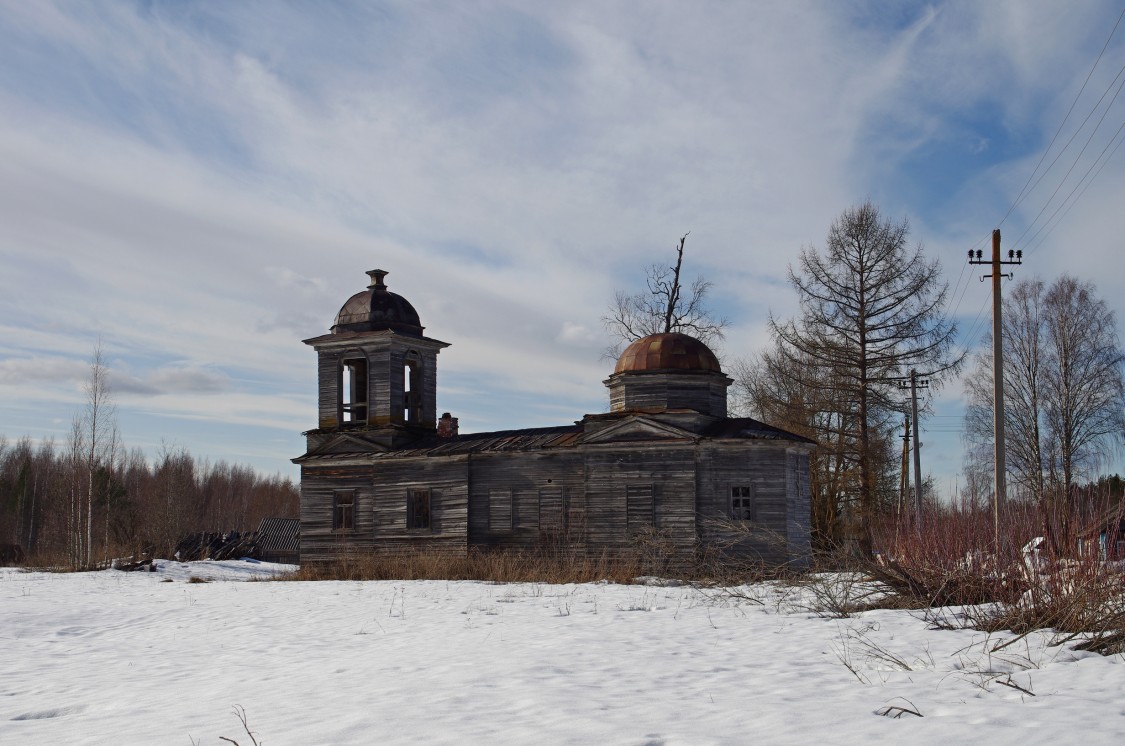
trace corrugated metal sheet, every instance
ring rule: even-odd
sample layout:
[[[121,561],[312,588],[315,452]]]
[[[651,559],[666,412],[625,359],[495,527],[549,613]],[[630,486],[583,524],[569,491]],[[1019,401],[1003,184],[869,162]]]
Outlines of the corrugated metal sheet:
[[[263,553],[294,552],[299,551],[300,537],[300,518],[264,518],[261,522],[258,529],[258,544]]]

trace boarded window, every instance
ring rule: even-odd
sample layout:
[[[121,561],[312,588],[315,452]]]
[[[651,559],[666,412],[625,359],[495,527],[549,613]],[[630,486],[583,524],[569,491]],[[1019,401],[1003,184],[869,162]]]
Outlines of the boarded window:
[[[510,489],[494,489],[489,491],[489,529],[493,532],[507,532],[512,530],[513,526],[512,493]]]
[[[525,493],[524,497],[519,499],[513,494],[513,524],[514,528],[521,529],[527,528],[536,529],[539,527],[539,512],[540,508],[539,503],[538,496],[530,496]]]
[[[407,496],[407,529],[431,530],[431,489],[409,489]]]
[[[350,531],[354,529],[354,516],[355,494],[354,490],[336,490],[333,496],[333,519],[332,524],[333,530],[342,531]]]
[[[756,520],[755,506],[751,488],[748,486],[731,486],[731,516],[734,520],[741,521],[752,521]]]
[[[565,498],[562,488],[556,487],[540,488],[539,495],[539,528],[548,531],[562,531],[565,527],[566,509]]]
[[[346,424],[366,424],[368,412],[368,368],[366,358],[344,359],[341,364],[339,386],[339,404],[341,421]]]
[[[642,485],[626,485],[626,497],[627,531],[631,533],[653,527],[655,522],[654,487],[650,484]]]

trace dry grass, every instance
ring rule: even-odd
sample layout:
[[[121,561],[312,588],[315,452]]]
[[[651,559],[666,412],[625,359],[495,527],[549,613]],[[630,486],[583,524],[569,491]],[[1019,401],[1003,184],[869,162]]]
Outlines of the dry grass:
[[[623,557],[606,554],[591,558],[568,553],[471,550],[465,555],[420,551],[393,553],[345,553],[333,561],[304,564],[296,573],[286,576],[278,576],[278,580],[314,581],[319,580],[469,580],[499,582],[579,583],[603,580],[626,583],[643,574],[641,562],[635,557]]]
[[[277,576],[276,580],[470,580],[492,582],[525,582],[559,584],[605,581],[627,584],[641,578],[654,576],[702,585],[735,585],[755,582],[765,577],[767,569],[759,563],[726,559],[716,555],[702,553],[687,560],[673,558],[667,548],[641,541],[633,551],[589,555],[566,548],[549,548],[533,551],[471,549],[465,554],[442,553],[424,550],[392,553],[348,552],[331,561],[304,564],[295,574]]]

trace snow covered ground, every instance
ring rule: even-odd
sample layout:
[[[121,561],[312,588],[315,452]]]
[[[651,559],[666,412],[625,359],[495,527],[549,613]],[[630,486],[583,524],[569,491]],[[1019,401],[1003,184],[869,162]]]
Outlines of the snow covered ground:
[[[230,562],[164,563],[153,573],[100,572],[63,575],[0,569],[0,744],[221,744],[223,736],[251,744],[232,708],[242,707],[259,742],[271,746],[290,744],[477,743],[500,744],[899,743],[1120,743],[1125,741],[1125,661],[1046,645],[1044,636],[1033,636],[999,654],[989,655],[982,632],[930,630],[918,613],[878,611],[847,619],[824,619],[808,612],[791,589],[754,588],[766,605],[740,603],[685,587],[509,584],[465,582],[234,582],[287,569],[276,565]],[[902,707],[924,715],[881,716],[887,707]]]

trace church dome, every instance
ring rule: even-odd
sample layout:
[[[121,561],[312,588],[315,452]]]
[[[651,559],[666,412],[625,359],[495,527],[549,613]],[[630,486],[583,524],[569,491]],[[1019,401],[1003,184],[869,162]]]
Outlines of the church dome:
[[[627,347],[618,360],[614,374],[660,371],[673,371],[722,372],[718,360],[712,351],[702,342],[686,334],[673,332],[647,336],[634,342]]]
[[[423,331],[418,314],[411,304],[401,296],[389,291],[383,281],[388,272],[379,269],[366,272],[372,281],[368,288],[352,296],[340,310],[331,329],[332,333],[390,330],[409,335],[421,336]]]

